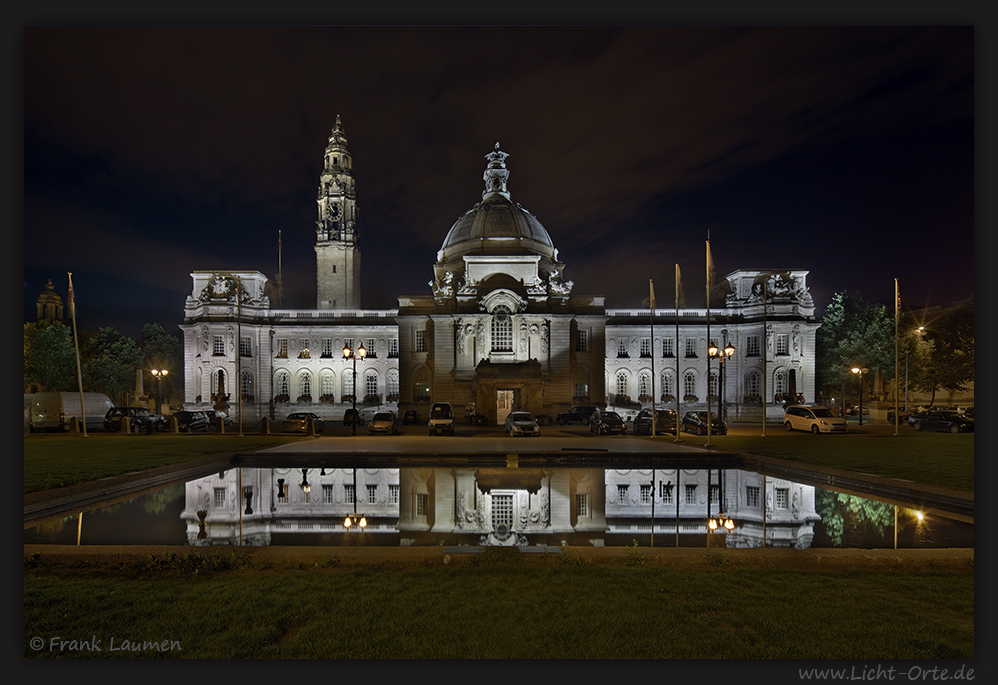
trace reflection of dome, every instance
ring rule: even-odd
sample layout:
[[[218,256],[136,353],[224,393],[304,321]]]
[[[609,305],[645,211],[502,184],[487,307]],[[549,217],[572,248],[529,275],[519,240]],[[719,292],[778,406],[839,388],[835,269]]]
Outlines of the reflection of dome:
[[[508,174],[504,161],[507,154],[499,151],[497,142],[495,151],[486,156],[490,162],[484,174],[486,185],[481,201],[456,221],[448,232],[438,256],[438,262],[447,262],[465,255],[539,255],[553,261],[557,261],[557,252],[547,231],[533,214],[511,201],[505,184]]]

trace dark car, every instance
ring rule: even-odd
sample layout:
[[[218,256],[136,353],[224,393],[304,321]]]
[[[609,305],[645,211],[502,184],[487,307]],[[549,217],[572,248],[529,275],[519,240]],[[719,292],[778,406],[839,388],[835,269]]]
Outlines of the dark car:
[[[974,420],[966,418],[955,412],[932,411],[916,414],[910,417],[908,423],[916,431],[926,430],[955,433],[968,432],[974,432]]]
[[[677,414],[674,410],[664,409],[662,410],[655,410],[655,434],[676,434],[677,430]],[[642,410],[634,419],[632,424],[634,434],[652,434],[652,414],[651,410]]]
[[[310,418],[314,428],[314,432],[319,433],[323,432],[323,421],[317,414],[310,412],[295,412],[288,415],[283,422],[282,428],[283,432],[298,433],[308,433],[308,422]]]
[[[167,420],[161,415],[155,413],[146,407],[113,407],[105,414],[104,423],[105,429],[110,432],[120,432],[122,419],[127,416],[130,421],[130,431],[134,433],[159,431],[164,433],[167,429]]]
[[[182,410],[172,414],[177,422],[179,432],[202,432],[206,431],[209,425],[209,421],[204,411]]]
[[[405,411],[402,416],[402,420],[401,421],[402,425],[419,425],[423,423],[422,419],[418,410],[411,409]]]
[[[698,435],[706,435],[708,430],[707,425],[707,411],[689,411],[683,417],[681,423],[681,429],[683,432],[694,433]],[[727,432],[726,424],[715,414],[711,411],[711,418],[710,431],[712,435],[725,435]]]
[[[570,408],[568,412],[559,413],[557,417],[557,422],[561,425],[580,423],[584,425],[589,425],[591,415],[599,408],[594,405],[577,405]]]
[[[222,418],[223,426],[228,427],[233,426],[233,420],[224,412],[211,409],[204,411],[211,427],[216,426],[219,418]]]
[[[615,411],[597,411],[590,416],[589,423],[590,432],[594,432],[598,435],[615,434],[623,435],[626,434],[626,424],[623,418]]]
[[[359,411],[353,408],[349,408],[344,412],[343,423],[344,426],[351,425],[363,425],[363,419]]]

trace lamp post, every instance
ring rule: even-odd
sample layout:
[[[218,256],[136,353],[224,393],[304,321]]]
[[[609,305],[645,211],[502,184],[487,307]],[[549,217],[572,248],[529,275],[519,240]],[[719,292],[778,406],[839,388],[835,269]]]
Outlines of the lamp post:
[[[868,368],[853,367],[851,371],[858,376],[859,382],[859,409],[858,413],[859,417],[858,424],[863,425],[862,401],[863,381],[863,374],[869,372]]]
[[[909,359],[909,350],[906,348],[905,357],[905,413],[908,413],[909,393],[908,377],[909,365],[908,361]],[[915,333],[920,336],[924,330],[924,326],[919,326],[915,329]]]
[[[162,378],[168,374],[168,370],[164,369],[150,369],[151,373],[157,378],[157,406],[156,413],[161,415],[162,393]]]
[[[353,391],[352,396],[353,404],[352,427],[352,435],[356,436],[356,428],[358,420],[356,409],[357,381],[356,383],[356,365],[358,355],[362,360],[366,355],[366,350],[361,343],[355,353],[348,345],[343,348],[343,354],[345,359],[352,359],[353,363],[353,369],[352,373],[353,383]]]
[[[717,345],[712,343],[708,348],[708,353],[709,357],[718,359],[719,371],[720,392],[719,403],[719,418],[722,423],[724,420],[724,363],[735,353],[735,348],[728,342],[722,351]],[[710,420],[708,415],[708,421]]]

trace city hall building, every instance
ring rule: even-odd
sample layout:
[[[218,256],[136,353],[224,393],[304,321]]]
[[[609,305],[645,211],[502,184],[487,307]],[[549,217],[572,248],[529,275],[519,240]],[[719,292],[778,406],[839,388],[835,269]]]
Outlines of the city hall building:
[[[613,309],[599,295],[585,294],[600,284],[573,284],[551,236],[540,220],[512,199],[505,153],[497,146],[487,154],[482,197],[445,232],[426,292],[399,295],[396,309],[372,310],[362,307],[357,192],[346,138],[338,116],[325,150],[319,181],[315,243],[317,273],[315,309],[291,310],[275,307],[279,285],[259,271],[194,271],[182,326],[185,355],[185,409],[208,408],[224,402],[233,418],[239,406],[247,426],[266,418],[277,422],[293,411],[312,411],[327,421],[339,421],[348,407],[386,407],[400,412],[415,408],[425,418],[431,402],[450,401],[461,419],[464,412],[479,414],[487,425],[502,424],[510,410],[520,409],[552,417],[576,404],[669,408],[683,412],[723,401],[725,419],[781,419],[784,401],[814,401],[815,314],[803,269],[739,269],[718,280],[709,309]],[[735,348],[722,367],[707,355],[709,343]],[[356,361],[344,357],[344,347],[357,351],[362,345],[367,355]]]

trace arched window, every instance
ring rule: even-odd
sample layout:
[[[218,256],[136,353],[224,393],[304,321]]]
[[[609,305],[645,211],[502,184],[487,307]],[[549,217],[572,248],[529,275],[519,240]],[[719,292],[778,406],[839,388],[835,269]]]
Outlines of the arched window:
[[[694,372],[687,372],[684,376],[683,383],[684,393],[684,397],[692,396],[696,397],[696,378]]]
[[[577,403],[587,403],[589,400],[589,374],[587,369],[581,368],[577,368],[574,373],[573,386],[573,401]]]
[[[244,398],[248,396],[253,397],[253,376],[250,370],[243,370],[241,374],[240,392]]]
[[[424,366],[419,369],[416,373],[413,389],[413,401],[429,401],[430,397],[430,374],[428,369]]]
[[[761,396],[761,374],[758,370],[752,369],[745,374],[745,395],[750,396]]]
[[[211,382],[210,393],[214,399],[219,392],[223,395],[226,395],[225,371],[221,369],[218,369],[213,371],[211,377]]]
[[[354,393],[354,380],[352,367],[341,373],[342,383],[341,382],[342,388],[341,395],[348,395],[352,396]]]
[[[619,399],[622,396],[626,397],[628,394],[628,378],[626,373],[621,371],[616,375],[615,383],[616,393]]]
[[[335,377],[332,371],[328,370],[321,371],[319,384],[320,388],[320,396],[333,397],[335,390]]]
[[[716,372],[710,372],[709,377],[709,393],[710,397],[715,399],[719,397],[718,386],[718,376]]]
[[[661,393],[663,397],[674,397],[676,393],[675,383],[671,372],[663,372],[660,377]]]
[[[298,379],[299,391],[299,397],[307,397],[311,398],[312,390],[312,374],[306,371],[300,374]]]
[[[651,377],[649,373],[641,373],[639,377],[638,390],[639,396],[646,397],[650,397],[652,393],[651,384]]]
[[[290,397],[290,376],[287,371],[281,370],[276,373],[275,378],[275,396],[279,396]]]
[[[387,394],[391,397],[398,398],[399,392],[399,378],[398,371],[394,369],[388,371],[387,378]]]
[[[377,396],[379,392],[379,381],[377,372],[373,371],[368,371],[365,376],[365,396]]]
[[[513,350],[513,325],[511,313],[508,307],[504,305],[499,305],[492,310],[491,334],[492,342],[492,350],[495,352],[509,352]]]
[[[788,385],[788,377],[786,371],[780,370],[775,372],[774,377],[774,393],[780,395],[788,393],[789,390]]]

